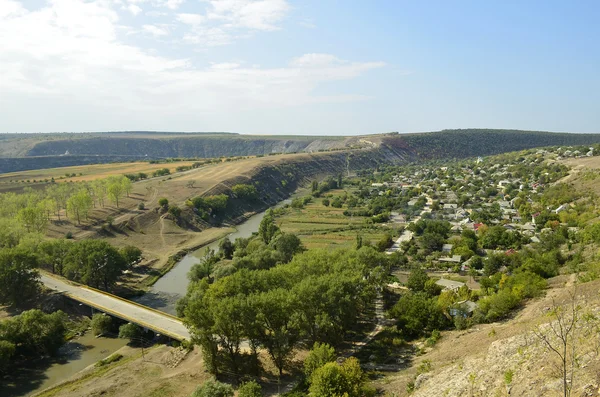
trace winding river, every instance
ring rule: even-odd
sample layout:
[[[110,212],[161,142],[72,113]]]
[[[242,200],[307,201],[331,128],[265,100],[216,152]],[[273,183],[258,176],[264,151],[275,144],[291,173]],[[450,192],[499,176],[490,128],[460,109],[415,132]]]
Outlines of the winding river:
[[[178,300],[185,295],[189,282],[187,275],[193,265],[199,263],[207,248],[218,250],[220,239],[199,249],[187,255],[178,263],[165,275],[156,282],[146,294],[134,300],[144,305],[172,314],[176,314],[175,305]],[[236,226],[236,231],[226,236],[232,241],[238,238],[245,238],[250,237],[253,233],[258,231],[259,226],[266,213],[266,211],[253,215],[244,222]],[[280,207],[291,202],[291,199],[285,199],[272,208]]]

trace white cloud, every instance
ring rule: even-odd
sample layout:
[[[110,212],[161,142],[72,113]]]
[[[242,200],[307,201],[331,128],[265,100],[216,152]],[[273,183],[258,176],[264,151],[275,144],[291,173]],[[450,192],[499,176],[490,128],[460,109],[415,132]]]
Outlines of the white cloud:
[[[178,14],[177,20],[190,26],[190,30],[184,35],[184,39],[189,42],[200,45],[209,46],[226,45],[242,37],[247,37],[250,32],[257,31],[272,31],[280,29],[278,24],[284,19],[291,7],[286,0],[203,0],[208,5],[205,14]]]
[[[179,13],[181,14],[177,14],[177,20],[185,24],[192,25],[197,25],[201,24],[206,21],[206,16],[200,14],[184,13]]]
[[[241,62],[216,63],[206,67],[194,66],[188,59],[162,56],[158,50],[148,50],[122,42],[119,37],[123,29],[118,15],[112,7],[121,7],[104,1],[90,2],[83,0],[52,0],[43,7],[34,11],[28,11],[13,1],[0,0],[0,90],[4,99],[3,110],[10,113],[10,106],[18,106],[4,100],[11,97],[25,98],[25,103],[36,103],[45,108],[63,105],[56,113],[66,115],[72,113],[72,108],[83,108],[97,119],[111,115],[141,112],[157,119],[195,115],[204,112],[223,112],[278,108],[313,103],[362,100],[367,97],[352,94],[319,96],[315,94],[315,89],[325,82],[357,77],[369,70],[382,67],[380,62],[347,62],[329,54],[306,54],[291,61],[288,66],[277,68],[246,66]],[[224,42],[232,37],[224,28],[209,27],[201,33],[215,42]],[[147,24],[142,29],[153,36],[162,37],[170,33],[168,26]]]
[[[152,35],[155,37],[159,37],[168,35],[169,31],[166,27],[162,26],[150,25],[146,24],[142,26],[143,31]]]
[[[175,10],[179,8],[181,4],[182,4],[186,1],[184,0],[163,0],[165,1],[161,1],[161,4],[168,8],[172,10]]]
[[[131,4],[126,8],[130,11],[132,15],[136,16],[143,11],[142,8],[134,4]]]

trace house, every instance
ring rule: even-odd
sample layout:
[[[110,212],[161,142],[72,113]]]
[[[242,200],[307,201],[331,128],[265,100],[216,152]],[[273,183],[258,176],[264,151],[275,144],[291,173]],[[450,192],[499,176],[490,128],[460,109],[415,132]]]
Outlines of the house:
[[[441,278],[435,282],[435,284],[443,288],[444,291],[456,291],[462,287],[465,286],[465,283]]]
[[[442,248],[442,252],[445,253],[450,253],[452,251],[453,245],[451,244],[443,244]]]
[[[456,304],[449,308],[449,314],[454,317],[460,315],[464,317],[468,317],[471,316],[477,307],[476,303],[470,300],[464,300],[466,301],[457,302]]]
[[[450,212],[456,211],[457,207],[458,207],[457,204],[454,204],[450,203],[448,204],[444,204],[443,207],[444,211],[452,211]]]
[[[569,206],[568,204],[565,204],[561,205],[553,211],[556,215],[557,214],[569,208]]]

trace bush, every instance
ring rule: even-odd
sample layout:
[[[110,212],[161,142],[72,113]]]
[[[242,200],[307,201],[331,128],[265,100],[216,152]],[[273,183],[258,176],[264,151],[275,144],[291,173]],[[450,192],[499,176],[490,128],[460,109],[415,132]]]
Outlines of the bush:
[[[122,359],[123,355],[116,353],[102,360],[98,361],[95,365],[97,367],[101,367],[118,361]]]
[[[112,329],[112,318],[109,316],[102,313],[97,313],[92,316],[91,325],[93,336],[97,336],[110,333]]]
[[[192,397],[234,397],[234,391],[232,386],[215,380],[208,380],[203,384],[196,389],[192,395]]]
[[[138,340],[143,336],[143,332],[142,328],[135,324],[130,323],[119,326],[119,333],[118,337],[123,339]]]
[[[160,198],[158,201],[159,206],[163,207],[167,207],[169,203],[168,199],[163,197],[164,198]]]
[[[321,344],[316,342],[310,352],[304,363],[304,373],[307,379],[309,379],[314,371],[329,362],[332,362],[336,360],[335,349],[327,344]]]
[[[181,214],[181,209],[177,206],[174,205],[170,207],[168,211],[170,214],[177,218],[179,218]]]
[[[70,231],[66,233],[65,236],[66,239],[73,239],[73,236],[72,231],[71,233]]]
[[[322,200],[322,204],[327,207],[330,205],[330,200],[326,198],[325,198],[323,199]]]
[[[142,202],[140,202],[137,207],[139,211],[140,210],[144,210],[145,208],[145,204]]]
[[[134,246],[129,245],[122,248],[119,251],[125,261],[127,266],[131,266],[137,263],[141,260],[142,256],[142,251],[138,248]]]
[[[263,395],[261,386],[256,382],[254,381],[244,383],[239,389],[238,392],[238,397],[262,397]]]

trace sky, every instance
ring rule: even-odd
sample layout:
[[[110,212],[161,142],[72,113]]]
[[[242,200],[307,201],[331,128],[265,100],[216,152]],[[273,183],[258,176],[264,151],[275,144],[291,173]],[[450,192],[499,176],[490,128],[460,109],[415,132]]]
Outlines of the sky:
[[[335,0],[0,0],[0,132],[62,132],[144,130],[165,131],[221,131],[260,134],[348,135],[390,132],[412,132],[459,128],[499,128],[600,133],[600,1],[509,0],[469,1]]]

